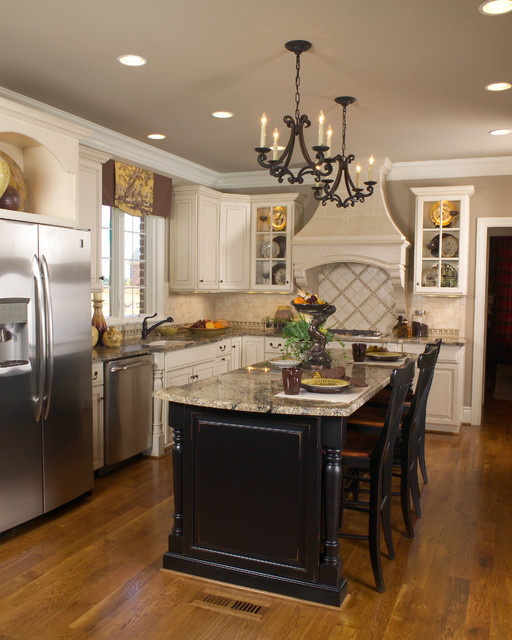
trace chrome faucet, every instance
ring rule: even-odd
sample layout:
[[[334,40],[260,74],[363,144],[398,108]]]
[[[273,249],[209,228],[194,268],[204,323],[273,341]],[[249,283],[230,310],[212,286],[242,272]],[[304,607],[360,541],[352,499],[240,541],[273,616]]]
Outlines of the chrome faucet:
[[[146,340],[150,332],[154,330],[157,327],[167,322],[173,322],[173,318],[169,316],[169,317],[164,320],[158,322],[149,327],[147,325],[147,320],[156,317],[157,313],[152,314],[154,315],[143,318],[141,336],[143,340]]]

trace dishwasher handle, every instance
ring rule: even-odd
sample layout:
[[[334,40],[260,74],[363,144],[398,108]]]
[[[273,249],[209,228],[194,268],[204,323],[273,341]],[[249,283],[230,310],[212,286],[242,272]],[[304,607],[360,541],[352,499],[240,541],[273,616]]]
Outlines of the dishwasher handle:
[[[110,373],[115,373],[120,371],[124,371],[140,367],[144,367],[148,365],[148,361],[141,361],[134,363],[121,366],[112,366],[110,369]]]

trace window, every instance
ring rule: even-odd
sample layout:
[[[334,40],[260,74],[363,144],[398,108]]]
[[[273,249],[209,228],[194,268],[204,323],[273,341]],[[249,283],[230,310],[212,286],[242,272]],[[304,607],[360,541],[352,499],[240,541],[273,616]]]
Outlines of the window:
[[[122,320],[138,319],[142,315],[158,312],[163,305],[157,298],[156,292],[162,289],[159,285],[161,281],[163,269],[163,260],[157,261],[157,255],[163,254],[163,247],[159,246],[159,237],[163,237],[163,232],[159,233],[158,228],[164,221],[151,217],[138,217],[127,214],[116,208],[102,206],[102,248],[103,310],[105,316]],[[148,281],[148,274],[152,274],[152,281]]]

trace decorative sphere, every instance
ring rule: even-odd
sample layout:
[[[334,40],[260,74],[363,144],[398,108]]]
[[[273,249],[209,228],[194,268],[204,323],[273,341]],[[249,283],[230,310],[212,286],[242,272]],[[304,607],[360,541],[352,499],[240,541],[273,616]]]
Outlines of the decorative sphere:
[[[19,211],[21,207],[21,198],[19,192],[13,187],[10,184],[0,198],[0,208],[6,209],[8,210]]]

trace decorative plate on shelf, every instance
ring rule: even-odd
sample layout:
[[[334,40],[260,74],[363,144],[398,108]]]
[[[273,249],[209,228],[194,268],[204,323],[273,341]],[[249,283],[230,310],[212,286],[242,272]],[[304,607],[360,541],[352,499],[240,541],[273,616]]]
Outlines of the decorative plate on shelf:
[[[280,245],[276,241],[272,240],[273,241],[268,241],[262,244],[261,253],[264,258],[275,258],[279,256],[280,250]]]
[[[340,379],[320,378],[308,378],[301,381],[301,387],[311,392],[322,393],[337,393],[351,389],[353,386],[349,381]]]
[[[273,267],[272,272],[272,284],[279,285],[286,285],[286,268],[283,264],[278,264]]]
[[[442,233],[442,257],[448,258],[457,256],[459,247],[458,241],[456,237],[447,233]],[[431,242],[426,245],[428,249],[430,249],[432,257],[439,257],[439,235],[436,235]]]
[[[458,287],[458,272],[456,267],[446,263],[441,266],[441,287]],[[422,277],[422,285],[426,287],[438,287],[438,266],[437,264],[432,267],[424,271]]]
[[[430,209],[429,213],[432,221],[435,226],[440,226],[445,227],[450,226],[454,218],[459,212],[456,205],[452,202],[446,200],[435,202]],[[441,212],[441,201],[442,203],[442,215]],[[441,214],[442,216],[442,225],[441,222]]]
[[[274,230],[278,231],[282,231],[286,226],[287,218],[287,214],[286,207],[273,207],[272,212],[268,219],[270,225]]]

